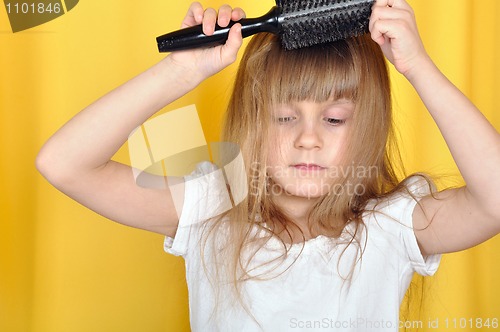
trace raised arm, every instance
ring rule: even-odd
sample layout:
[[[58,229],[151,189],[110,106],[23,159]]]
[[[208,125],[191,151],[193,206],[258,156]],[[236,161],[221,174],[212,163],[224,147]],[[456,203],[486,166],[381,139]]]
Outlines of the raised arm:
[[[386,56],[414,87],[438,126],[466,183],[465,187],[439,192],[436,198],[426,197],[421,202],[421,207],[416,208],[413,215],[415,233],[421,249],[424,254],[452,252],[467,249],[487,240],[500,232],[500,173],[498,169],[500,162],[500,135],[468,98],[464,95],[439,71],[426,52],[419,37],[412,9],[405,0],[378,0],[374,6],[370,26],[372,37],[382,48]]]
[[[175,235],[178,219],[169,190],[157,190],[138,187],[135,183],[131,167],[112,161],[112,157],[127,140],[130,133],[137,127],[162,108],[196,87],[200,82],[234,62],[242,41],[239,24],[232,27],[227,43],[216,48],[172,53],[151,68],[104,96],[80,112],[53,135],[43,146],[36,159],[36,166],[43,176],[57,188],[80,203],[108,218],[123,224],[171,236]],[[183,27],[203,23],[205,33],[213,33],[215,21],[222,26],[227,25],[230,19],[238,20],[245,16],[241,9],[232,9],[228,6],[220,7],[219,14],[213,9],[204,10],[199,3],[193,3],[190,8],[183,22]]]

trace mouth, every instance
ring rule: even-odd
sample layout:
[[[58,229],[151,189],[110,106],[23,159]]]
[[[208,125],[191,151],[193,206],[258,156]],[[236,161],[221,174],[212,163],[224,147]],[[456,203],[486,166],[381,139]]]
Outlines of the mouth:
[[[316,164],[310,163],[298,163],[300,164],[295,164],[290,166],[298,170],[303,171],[309,172],[316,171],[320,171],[325,169],[327,168]]]

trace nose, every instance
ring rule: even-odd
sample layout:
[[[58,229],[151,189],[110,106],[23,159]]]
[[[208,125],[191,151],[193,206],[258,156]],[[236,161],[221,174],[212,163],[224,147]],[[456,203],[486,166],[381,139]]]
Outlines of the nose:
[[[323,145],[323,141],[320,132],[321,129],[312,122],[303,123],[303,124],[297,128],[298,132],[294,144],[295,148],[300,149],[320,149]]]

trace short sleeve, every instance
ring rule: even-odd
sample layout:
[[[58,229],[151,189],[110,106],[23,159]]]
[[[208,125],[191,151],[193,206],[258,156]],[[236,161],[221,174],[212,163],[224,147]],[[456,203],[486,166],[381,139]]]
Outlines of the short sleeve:
[[[404,194],[401,203],[407,206],[401,206],[401,210],[403,214],[400,220],[403,224],[401,232],[401,236],[410,261],[414,271],[423,276],[431,276],[437,271],[441,258],[441,254],[431,255],[424,257],[421,253],[413,227],[413,212],[419,200],[434,191],[434,185],[430,183],[422,176],[414,176],[406,180],[406,185],[409,192]]]
[[[193,247],[197,246],[203,223],[208,220],[232,208],[231,202],[225,181],[224,174],[213,164],[208,162],[204,162],[197,165],[195,171],[184,178],[183,189],[184,187],[183,195],[184,197],[179,219],[177,230],[174,238],[166,236],[164,242],[164,250],[168,253],[178,256],[186,256]]]

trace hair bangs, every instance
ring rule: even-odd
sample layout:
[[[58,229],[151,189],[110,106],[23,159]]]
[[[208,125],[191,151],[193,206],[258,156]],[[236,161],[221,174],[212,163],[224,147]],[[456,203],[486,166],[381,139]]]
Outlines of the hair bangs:
[[[356,102],[358,93],[359,77],[355,69],[351,52],[348,44],[344,41],[296,50],[284,50],[276,40],[271,46],[271,50],[268,54],[264,80],[267,81],[263,85],[267,87],[265,100],[270,100],[275,104],[284,104],[308,100],[316,102],[324,102],[328,100],[348,99]]]

